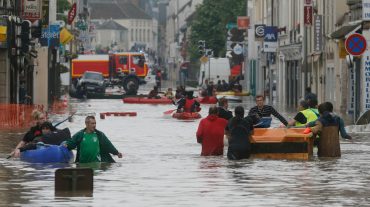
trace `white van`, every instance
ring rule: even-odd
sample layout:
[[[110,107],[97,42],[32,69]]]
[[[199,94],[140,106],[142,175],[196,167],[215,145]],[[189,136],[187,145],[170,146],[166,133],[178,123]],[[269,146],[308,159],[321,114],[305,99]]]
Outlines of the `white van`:
[[[198,83],[201,87],[206,79],[210,79],[211,82],[212,80],[214,84],[217,84],[218,79],[219,80],[224,80],[229,83],[229,77],[231,74],[229,59],[227,58],[211,58],[209,59],[211,60],[204,64],[201,64],[199,78],[199,79]]]

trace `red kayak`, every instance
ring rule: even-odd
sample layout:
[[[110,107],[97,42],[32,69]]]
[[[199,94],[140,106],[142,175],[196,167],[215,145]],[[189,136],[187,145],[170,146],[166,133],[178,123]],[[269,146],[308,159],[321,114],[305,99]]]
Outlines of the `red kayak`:
[[[207,97],[200,97],[196,98],[197,101],[202,104],[216,104],[218,101],[216,97],[214,96],[209,96]]]
[[[174,118],[184,120],[190,120],[197,119],[201,118],[201,115],[197,112],[184,112],[180,113],[175,113],[171,116]]]
[[[123,98],[123,102],[125,103],[136,104],[172,104],[172,100],[167,98],[162,98],[156,99],[154,98],[150,99],[146,97],[126,97],[128,98]]]

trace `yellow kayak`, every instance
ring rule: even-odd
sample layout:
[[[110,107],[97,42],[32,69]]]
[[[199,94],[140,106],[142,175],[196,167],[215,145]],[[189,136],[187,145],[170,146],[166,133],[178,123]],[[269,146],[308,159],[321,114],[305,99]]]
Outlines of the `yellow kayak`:
[[[234,96],[249,96],[250,94],[250,92],[246,91],[239,92],[231,91],[227,91],[223,92],[216,92],[217,95],[225,96],[229,95]]]

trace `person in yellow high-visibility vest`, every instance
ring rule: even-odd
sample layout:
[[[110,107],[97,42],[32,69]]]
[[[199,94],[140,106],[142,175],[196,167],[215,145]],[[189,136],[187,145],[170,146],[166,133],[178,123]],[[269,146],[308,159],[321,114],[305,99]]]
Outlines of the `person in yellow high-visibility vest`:
[[[318,119],[318,115],[310,108],[307,102],[307,101],[303,100],[299,102],[298,111],[299,111],[293,119],[289,121],[287,126],[304,127],[305,127],[306,124],[316,120]]]

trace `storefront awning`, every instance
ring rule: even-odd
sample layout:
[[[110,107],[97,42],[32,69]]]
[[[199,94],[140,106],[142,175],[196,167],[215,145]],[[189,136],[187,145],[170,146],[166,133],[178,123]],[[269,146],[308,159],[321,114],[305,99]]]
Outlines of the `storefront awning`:
[[[340,27],[339,29],[330,34],[330,37],[334,39],[341,39],[343,38],[348,34],[352,32],[354,32],[360,29],[361,27],[361,23],[359,23],[352,25],[348,25]]]

